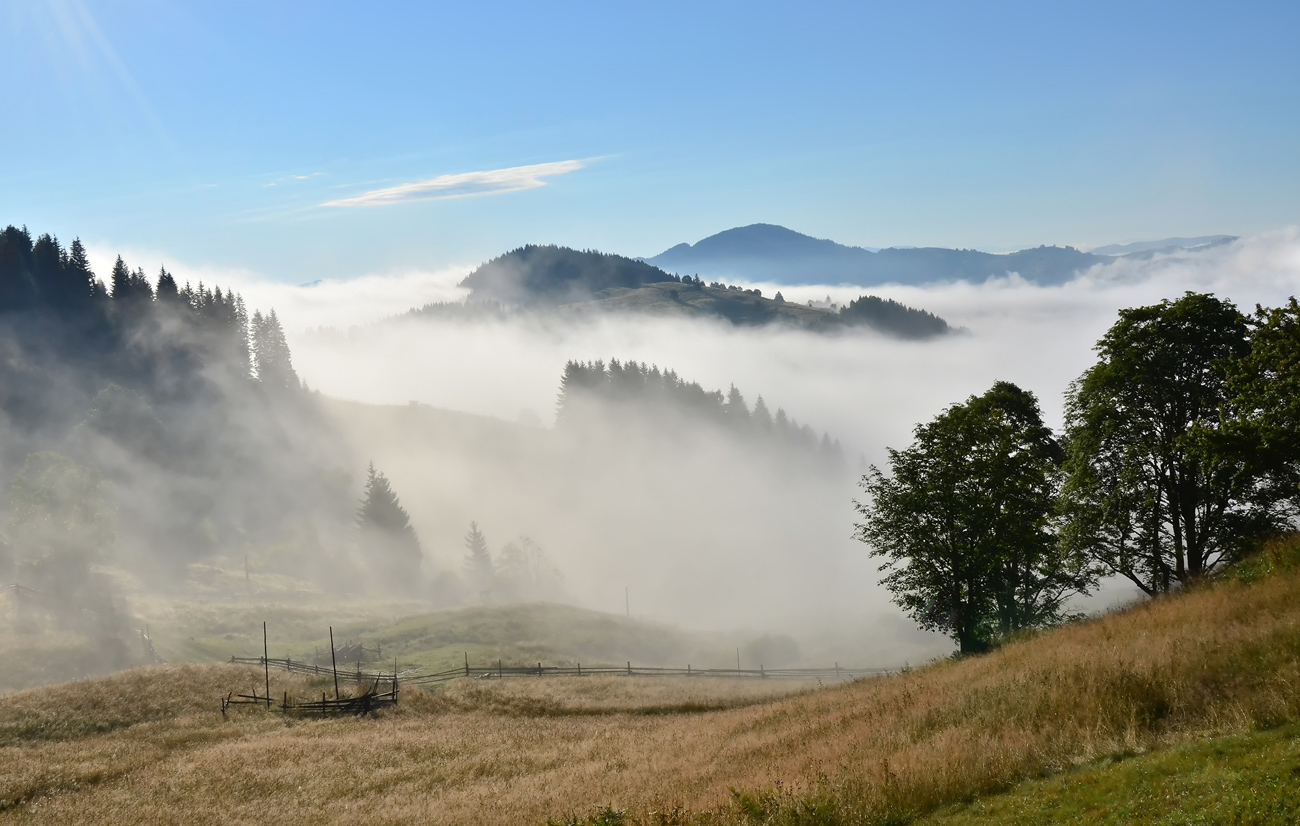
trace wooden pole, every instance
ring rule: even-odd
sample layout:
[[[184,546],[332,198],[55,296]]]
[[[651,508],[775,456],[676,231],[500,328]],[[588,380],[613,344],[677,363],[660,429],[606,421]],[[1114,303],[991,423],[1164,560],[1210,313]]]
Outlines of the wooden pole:
[[[738,647],[736,650],[737,672],[741,671],[740,670],[740,657]]]
[[[336,694],[336,700],[339,699],[338,678],[334,641],[332,633],[332,626],[330,626],[329,631],[330,639],[331,655],[334,683]]]
[[[467,652],[463,652],[464,656],[464,667],[465,675],[467,678],[470,674],[468,662]]]
[[[263,622],[264,640],[264,655],[263,659],[265,676],[266,695],[268,708],[270,708],[271,704],[269,689],[269,671],[267,633],[267,625],[265,621]]]

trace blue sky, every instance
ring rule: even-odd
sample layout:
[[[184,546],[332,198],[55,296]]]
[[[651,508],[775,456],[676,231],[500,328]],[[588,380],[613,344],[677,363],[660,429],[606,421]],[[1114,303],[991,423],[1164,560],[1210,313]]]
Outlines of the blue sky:
[[[1300,223],[1300,3],[944,3],[434,4],[16,0],[1,7],[0,220],[120,249],[153,251],[195,265],[242,269],[290,282],[477,262],[523,243],[557,243],[646,256],[736,225],[767,221],[846,243],[1010,249],[1042,243],[1093,245],[1178,235],[1257,232]]]

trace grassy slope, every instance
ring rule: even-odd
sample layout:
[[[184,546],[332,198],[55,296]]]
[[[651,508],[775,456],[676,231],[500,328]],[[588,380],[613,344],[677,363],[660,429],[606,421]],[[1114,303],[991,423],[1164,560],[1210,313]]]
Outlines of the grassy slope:
[[[1031,826],[1038,824],[1095,824],[1099,826],[1134,824],[1252,824],[1278,826],[1300,823],[1300,727],[1292,724],[1280,728],[1188,744],[1152,754],[1123,759],[1110,759],[1052,778],[1028,782],[1007,793],[960,806],[920,821],[927,826],[985,826],[992,824]]]
[[[221,823],[260,820],[271,810],[279,823],[527,823],[614,806],[643,823],[901,823],[960,803],[979,802],[943,816],[1001,823],[1001,814],[1060,789],[1094,788],[1096,799],[1112,799],[1124,789],[1193,789],[1209,812],[1255,805],[1242,796],[1258,777],[1283,790],[1254,800],[1263,808],[1295,792],[1293,724],[1300,720],[1300,573],[1284,572],[1251,584],[1226,582],[1019,642],[985,657],[934,665],[902,675],[753,704],[759,697],[729,696],[731,689],[644,682],[647,694],[620,677],[580,685],[548,682],[462,683],[445,696],[410,695],[399,710],[372,719],[287,722],[249,711],[222,722],[214,697],[258,676],[216,665],[191,672],[153,668],[60,688],[53,698],[40,693],[14,695],[0,713],[0,797],[21,798],[0,820],[99,823]],[[135,712],[130,693],[146,687],[168,699],[170,711]],[[1174,801],[1151,810],[1162,816],[1185,804]],[[1183,780],[1161,780],[1163,770],[1185,775]],[[1022,806],[1027,823],[1043,812]],[[1209,765],[1200,775],[1182,769]]]
[[[199,603],[180,600],[154,603],[152,619],[157,649],[169,661],[223,662],[232,655],[261,656],[261,620],[268,620],[271,656],[308,661],[318,656],[329,663],[328,628],[332,623],[337,646],[358,642],[381,655],[365,662],[381,661],[389,667],[396,656],[402,669],[436,671],[461,665],[466,655],[476,668],[502,661],[507,665],[623,664],[670,665],[702,664],[709,655],[708,640],[673,627],[565,605],[538,603],[468,607],[431,611],[424,603],[371,600],[309,600],[278,604],[271,598],[241,603],[218,600]],[[339,665],[354,668],[354,660]],[[720,642],[711,647],[724,650]]]

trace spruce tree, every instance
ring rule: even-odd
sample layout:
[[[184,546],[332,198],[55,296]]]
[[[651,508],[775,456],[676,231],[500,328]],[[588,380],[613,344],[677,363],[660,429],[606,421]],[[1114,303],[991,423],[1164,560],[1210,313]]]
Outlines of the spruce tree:
[[[252,356],[258,379],[264,386],[278,390],[297,390],[301,385],[291,362],[291,355],[282,328],[273,308],[268,315],[264,316],[256,310],[252,320]]]
[[[110,294],[116,301],[125,298],[131,293],[131,273],[119,254],[114,264],[110,281]]]
[[[725,416],[730,423],[740,426],[748,423],[750,415],[747,405],[740,391],[732,384],[729,389],[723,409]]]
[[[401,504],[389,481],[382,472],[376,470],[372,461],[368,468],[364,494],[356,514],[356,519],[362,551],[374,566],[381,580],[392,589],[407,593],[417,591],[422,553],[417,534],[410,523],[409,514]]]
[[[157,300],[161,303],[174,304],[179,303],[180,299],[180,294],[175,279],[165,268],[160,268],[160,274],[157,282],[156,293]]]
[[[475,592],[483,597],[491,589],[494,571],[489,549],[485,536],[480,530],[476,522],[471,521],[470,529],[465,538],[466,554],[464,560],[464,566],[467,579]]]
[[[64,269],[68,303],[72,306],[85,306],[95,297],[97,285],[102,289],[102,284],[98,282],[92,269],[85,249],[79,238],[75,238],[69,248]]]

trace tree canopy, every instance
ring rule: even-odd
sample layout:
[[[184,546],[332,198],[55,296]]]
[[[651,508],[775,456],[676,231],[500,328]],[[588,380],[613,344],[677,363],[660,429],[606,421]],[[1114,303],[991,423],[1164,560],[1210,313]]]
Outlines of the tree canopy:
[[[1228,383],[1228,365],[1249,358],[1251,347],[1246,320],[1231,303],[1210,295],[1188,293],[1178,300],[1125,310],[1096,346],[1100,360],[1071,385],[1066,405],[1067,481],[1063,493],[1066,544],[1075,551],[1089,555],[1106,571],[1124,576],[1147,594],[1161,593],[1200,576],[1245,551],[1253,539],[1277,526],[1275,515],[1258,490],[1254,457],[1227,449],[1223,424],[1233,416],[1233,395]]]
[[[888,573],[882,581],[896,602],[924,628],[950,634],[964,653],[982,650],[996,639],[1020,629],[1053,623],[1061,619],[1065,598],[1090,586],[1088,572],[1079,557],[1065,554],[1056,543],[1052,520],[1062,450],[1042,420],[1036,397],[1013,384],[999,381],[987,393],[953,406],[915,429],[913,445],[903,450],[889,449],[889,476],[873,466],[861,482],[869,498],[858,504],[857,538],[866,543]]]

